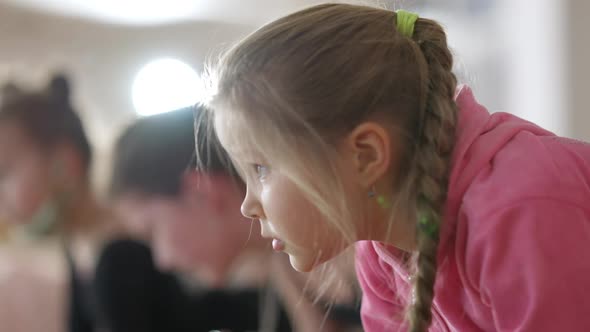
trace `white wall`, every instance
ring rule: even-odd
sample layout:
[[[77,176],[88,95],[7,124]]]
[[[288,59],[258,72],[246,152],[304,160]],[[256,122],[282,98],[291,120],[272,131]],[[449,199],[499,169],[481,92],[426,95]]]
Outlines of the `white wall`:
[[[567,95],[569,84],[566,57],[568,53],[567,46],[566,31],[565,2],[560,0],[501,0],[497,18],[499,32],[504,36],[503,41],[506,46],[504,56],[507,63],[507,78],[504,87],[508,97],[508,110],[518,115],[534,122],[560,135],[572,135],[572,130],[570,126],[571,109]]]
[[[569,53],[566,59],[568,66],[568,74],[570,78],[570,83],[567,97],[570,101],[571,111],[571,115],[570,124],[573,136],[590,142],[590,38],[589,34],[590,28],[590,21],[587,14],[590,13],[590,2],[579,0],[569,0],[567,10],[569,17],[566,21],[567,23],[567,30],[562,37],[568,41],[568,45]]]

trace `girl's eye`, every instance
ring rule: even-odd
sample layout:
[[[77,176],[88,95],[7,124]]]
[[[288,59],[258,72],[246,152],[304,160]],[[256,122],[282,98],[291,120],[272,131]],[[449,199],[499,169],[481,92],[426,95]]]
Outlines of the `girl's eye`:
[[[257,177],[262,180],[263,179],[268,175],[268,168],[265,166],[257,164],[254,165],[254,166]]]

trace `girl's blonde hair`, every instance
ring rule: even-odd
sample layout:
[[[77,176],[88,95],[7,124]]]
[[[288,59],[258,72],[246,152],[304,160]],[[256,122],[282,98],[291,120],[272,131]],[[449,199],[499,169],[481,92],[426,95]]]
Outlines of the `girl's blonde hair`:
[[[266,25],[243,40],[225,54],[210,73],[215,92],[208,106],[213,110],[227,110],[225,121],[240,121],[240,127],[248,129],[248,133],[237,133],[239,139],[255,146],[267,159],[281,163],[281,168],[321,211],[334,229],[340,231],[348,245],[356,240],[354,219],[364,217],[352,208],[351,200],[360,198],[345,196],[341,180],[337,178],[336,147],[338,140],[363,121],[378,119],[401,132],[400,139],[404,148],[400,175],[392,186],[395,192],[395,203],[391,210],[390,224],[397,220],[414,220],[417,230],[413,302],[408,314],[411,331],[426,331],[431,321],[431,308],[434,292],[439,225],[442,219],[456,124],[457,108],[454,102],[456,79],[452,71],[453,58],[448,48],[445,33],[439,23],[421,18],[417,20],[412,38],[403,37],[396,29],[396,13],[378,8],[340,4],[324,4],[297,12]]]

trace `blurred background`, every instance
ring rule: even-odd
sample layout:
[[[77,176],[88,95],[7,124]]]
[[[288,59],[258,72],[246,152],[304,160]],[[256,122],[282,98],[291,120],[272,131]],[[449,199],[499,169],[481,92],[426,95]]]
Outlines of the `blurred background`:
[[[50,71],[65,70],[73,81],[75,102],[80,112],[97,156],[93,174],[99,188],[103,187],[103,179],[107,177],[109,150],[114,138],[124,125],[139,115],[155,112],[162,101],[174,103],[172,93],[183,102],[192,93],[198,96],[198,91],[186,91],[186,82],[197,78],[204,61],[265,22],[289,12],[320,1],[306,0],[169,0],[165,1],[113,0],[0,0],[0,81],[15,79],[33,86],[45,81]],[[363,1],[393,8],[408,8],[418,10],[421,15],[438,19],[447,27],[457,61],[457,69],[462,81],[471,85],[481,102],[491,110],[512,112],[538,123],[560,134],[590,140],[590,115],[584,107],[590,103],[587,87],[590,83],[590,45],[586,32],[590,25],[585,15],[590,9],[590,3],[573,0],[457,0],[435,1],[418,0],[388,1]],[[166,61],[157,63],[141,75],[141,70],[151,63],[162,59],[175,59],[187,65],[183,68],[178,62]],[[184,71],[192,68],[196,74]],[[170,89],[159,89],[158,84]]]
[[[206,61],[213,58],[237,40],[268,21],[306,6],[323,2],[311,0],[0,0],[0,83],[12,81],[25,88],[41,89],[55,72],[64,72],[70,80],[73,103],[82,120],[94,153],[91,175],[95,191],[101,196],[105,194],[109,182],[114,143],[125,127],[139,118],[191,105],[200,97],[200,74]],[[376,1],[367,0],[346,2],[380,5],[392,9],[404,8],[417,11],[420,15],[438,20],[446,27],[456,61],[456,72],[461,82],[471,86],[480,102],[493,112],[502,111],[513,113],[559,134],[583,140],[590,140],[590,113],[586,110],[590,102],[590,41],[588,37],[590,2],[575,0],[431,0]],[[8,237],[7,226],[0,220],[0,244]],[[0,287],[10,270],[0,261]],[[36,288],[28,291],[34,296]],[[34,331],[45,331],[42,326]]]

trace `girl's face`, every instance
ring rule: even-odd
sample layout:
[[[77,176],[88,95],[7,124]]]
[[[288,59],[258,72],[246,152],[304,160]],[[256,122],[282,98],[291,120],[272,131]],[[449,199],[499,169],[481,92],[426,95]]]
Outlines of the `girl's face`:
[[[334,229],[319,210],[289,177],[285,175],[280,166],[266,160],[261,155],[254,147],[246,145],[245,140],[240,140],[234,125],[231,129],[222,113],[216,114],[215,129],[221,143],[240,170],[247,186],[247,191],[241,207],[244,216],[260,221],[263,237],[272,238],[274,250],[283,251],[289,255],[292,266],[298,271],[307,272],[317,265],[331,259],[343,250],[345,242],[340,232]],[[345,166],[339,176],[343,179],[352,179],[347,175]]]
[[[45,154],[37,147],[20,127],[10,122],[0,123],[0,220],[6,220],[10,222],[23,223],[31,219],[45,201],[51,197],[51,166],[52,162],[49,154]]]

